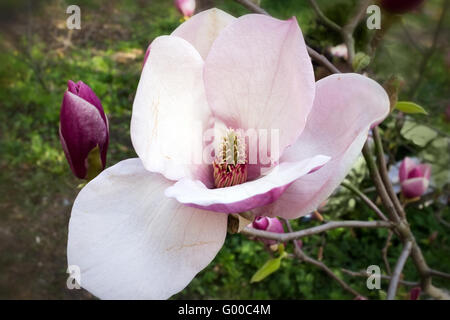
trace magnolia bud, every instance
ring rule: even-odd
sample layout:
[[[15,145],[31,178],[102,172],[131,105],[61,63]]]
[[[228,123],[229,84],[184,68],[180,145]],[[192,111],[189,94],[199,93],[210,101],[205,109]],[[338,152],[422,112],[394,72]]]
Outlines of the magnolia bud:
[[[422,196],[426,191],[428,187],[431,173],[431,166],[427,164],[415,164],[410,158],[406,157],[402,162],[399,169],[399,178],[401,185],[402,192],[405,198],[414,198]]]
[[[68,84],[68,89],[64,94],[60,115],[60,126],[59,131],[61,143],[67,160],[74,175],[81,179],[92,179],[105,168],[106,162],[107,149],[109,140],[109,128],[107,119],[100,101],[91,88],[81,81],[75,83],[69,79]]]
[[[196,4],[195,0],[175,0],[175,5],[179,12],[186,18],[191,17],[194,13],[196,5]]]
[[[259,230],[262,230],[270,232],[280,233],[284,233],[284,229],[282,224],[280,220],[277,218],[273,218],[265,217],[259,216],[261,217],[256,217],[252,224],[252,227]],[[264,239],[260,239],[261,241],[267,245],[272,245],[277,243],[276,241],[272,240]]]
[[[415,287],[410,290],[410,300],[418,300],[420,296],[421,290],[421,288],[419,287]]]

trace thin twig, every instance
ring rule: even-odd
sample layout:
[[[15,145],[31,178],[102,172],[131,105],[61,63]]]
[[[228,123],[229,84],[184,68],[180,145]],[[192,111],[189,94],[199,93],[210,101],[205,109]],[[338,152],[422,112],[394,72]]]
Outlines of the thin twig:
[[[420,64],[419,70],[418,77],[414,84],[412,86],[410,90],[410,94],[413,100],[417,96],[420,86],[424,78],[424,74],[427,69],[427,65],[434,54],[436,49],[438,40],[442,29],[445,16],[450,3],[450,1],[446,0],[448,1],[444,1],[444,6],[442,10],[441,15],[438,22],[434,33],[431,47],[427,49],[424,55]]]
[[[399,223],[400,221],[399,217],[398,217],[394,206],[386,190],[377,167],[373,158],[369,145],[368,146],[367,140],[363,148],[363,155],[365,159],[370,173],[373,180],[378,193],[388,213],[390,220]]]
[[[328,69],[330,72],[335,73],[340,73],[340,70],[333,65],[326,57],[319,53],[318,52],[307,45],[307,49],[308,53],[313,60],[319,63]],[[241,4],[248,9],[253,12],[260,14],[269,15],[269,13],[255,4],[250,1],[246,0],[234,0],[237,2]]]
[[[392,274],[389,262],[387,256],[388,251],[392,237],[393,233],[392,230],[389,230],[388,237],[387,237],[385,245],[382,250],[382,255],[383,259],[386,269],[387,273],[390,275]]]
[[[330,269],[322,262],[314,259],[305,254],[298,244],[298,242],[294,240],[293,242],[294,246],[294,251],[295,255],[300,261],[311,264],[317,267],[323,271],[329,276],[333,279],[338,282],[341,287],[355,296],[359,296],[363,297],[361,294],[349,286],[346,282],[341,279]],[[289,233],[294,233],[289,221],[287,219],[283,219],[288,229]]]
[[[387,217],[382,212],[375,203],[374,203],[362,192],[356,188],[356,187],[349,183],[345,181],[341,183],[341,185],[351,191],[355,194],[362,200],[366,203],[368,207],[372,209],[378,216],[381,220],[386,221],[388,221]]]
[[[387,297],[388,300],[393,300],[395,297],[401,273],[408,258],[411,252],[412,246],[412,242],[408,240],[405,245],[399,258],[396,264],[393,275],[392,275],[388,290]]]
[[[254,228],[245,227],[241,232],[243,234],[249,236],[279,241],[280,242],[286,242],[304,237],[313,235],[321,233],[330,230],[340,228],[390,228],[394,225],[392,223],[384,221],[332,221],[318,226],[294,232],[284,233],[277,233],[254,229]]]
[[[361,0],[358,7],[355,13],[349,20],[345,26],[341,29],[341,34],[346,45],[348,52],[348,62],[351,64],[353,60],[355,53],[354,37],[353,36],[355,30],[357,26],[366,13],[367,8],[371,0]]]
[[[442,272],[437,270],[431,269],[429,271],[430,275],[435,276],[442,277],[440,278],[450,279],[450,274],[448,273]]]
[[[381,178],[382,179],[387,192],[394,206],[397,213],[403,218],[405,218],[405,213],[403,208],[399,201],[399,200],[393,188],[391,181],[390,181],[385,160],[382,142],[377,125],[372,131],[377,155],[378,166]]]
[[[320,20],[327,26],[331,29],[339,33],[341,33],[341,29],[342,29],[340,26],[330,19],[324,14],[315,0],[308,0],[311,6]]]
[[[368,278],[371,274],[364,271],[357,272],[345,269],[342,268],[341,271],[346,274],[355,277],[363,277]],[[414,286],[418,286],[421,284],[419,282],[407,281],[403,280],[399,280],[399,284],[401,284],[407,286],[416,287]],[[380,275],[380,279],[384,280],[388,280],[390,281],[392,277],[388,275]]]
[[[420,54],[424,54],[424,50],[415,40],[410,33],[408,29],[405,25],[405,24],[402,19],[401,24],[403,32],[408,40],[411,44]]]

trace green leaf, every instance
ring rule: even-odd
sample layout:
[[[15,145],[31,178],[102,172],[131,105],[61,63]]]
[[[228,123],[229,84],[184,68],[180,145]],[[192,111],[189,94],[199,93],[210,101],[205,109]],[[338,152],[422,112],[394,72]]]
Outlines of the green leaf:
[[[358,72],[362,70],[368,66],[370,64],[371,60],[369,56],[363,52],[357,52],[354,58],[352,65],[355,72]]]
[[[250,282],[252,283],[261,281],[271,274],[278,270],[281,264],[281,260],[283,256],[280,256],[280,257],[268,260],[252,277]]]
[[[395,108],[404,113],[411,114],[415,114],[420,113],[418,114],[423,114],[427,115],[428,114],[426,110],[424,108],[417,104],[412,102],[406,101],[400,101],[396,104]]]
[[[417,145],[423,147],[425,146],[437,137],[437,133],[432,129],[424,125],[416,123],[412,121],[406,120],[401,130],[401,135],[406,139],[411,141]]]

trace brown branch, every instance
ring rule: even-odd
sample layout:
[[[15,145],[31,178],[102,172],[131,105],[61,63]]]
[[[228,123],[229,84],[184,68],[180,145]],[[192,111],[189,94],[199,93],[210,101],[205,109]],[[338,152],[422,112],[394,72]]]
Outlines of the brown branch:
[[[393,234],[392,230],[389,230],[388,237],[387,237],[385,245],[382,250],[382,255],[385,266],[388,274],[390,275],[392,274],[389,262],[387,256],[388,251],[390,244],[391,239]]]
[[[247,227],[242,230],[240,233],[249,236],[273,240],[281,242],[286,242],[321,233],[330,230],[340,228],[390,228],[394,225],[392,223],[384,221],[332,221],[318,226],[293,232],[285,233],[277,233],[265,231]]]
[[[368,207],[372,209],[378,216],[381,220],[386,221],[388,221],[387,217],[382,212],[375,203],[374,203],[363,193],[354,186],[351,184],[344,181],[344,182],[341,183],[341,185],[351,191],[355,194],[362,200],[366,203]]]
[[[311,6],[320,20],[328,27],[333,30],[339,33],[343,32],[342,31],[342,29],[340,26],[330,19],[324,14],[315,0],[308,0]]]
[[[411,252],[412,246],[412,242],[408,241],[405,245],[399,258],[396,264],[393,275],[392,275],[388,290],[387,297],[388,300],[394,300],[395,298],[396,293],[401,274],[405,264]]]
[[[329,276],[333,279],[338,282],[341,287],[355,296],[365,297],[349,286],[346,282],[341,279],[330,269],[322,262],[314,259],[305,254],[296,241],[293,241],[294,247],[294,252],[296,257],[302,262],[308,263],[313,265],[317,267],[323,271]],[[293,230],[288,220],[287,219],[283,219],[290,233],[293,233]]]
[[[405,218],[405,213],[403,208],[394,190],[388,174],[387,167],[384,156],[384,152],[381,138],[379,132],[378,128],[377,126],[372,129],[374,139],[377,156],[378,166],[380,171],[380,175],[385,187],[388,194],[394,206],[397,213],[403,218]]]
[[[442,272],[437,270],[431,269],[430,268],[429,272],[431,276],[436,276],[441,277],[446,279],[450,279],[450,274],[448,273]]]
[[[368,278],[371,274],[364,271],[357,272],[345,269],[342,268],[341,271],[346,274],[355,277],[363,277]],[[408,286],[414,287],[420,285],[420,283],[411,281],[399,280],[398,283],[403,285]],[[384,280],[388,280],[390,281],[392,277],[387,275],[380,275],[380,279]]]
[[[353,34],[357,26],[366,13],[367,8],[371,0],[361,0],[358,7],[355,13],[349,20],[346,25],[342,28],[341,33],[345,44],[346,44],[348,52],[348,60],[349,64],[351,64],[355,55],[354,40]]]
[[[328,69],[330,72],[335,73],[340,73],[340,70],[333,65],[326,57],[319,53],[318,52],[307,45],[307,49],[308,53],[313,60],[319,63]],[[260,14],[269,15],[269,13],[255,4],[250,1],[246,0],[234,0],[237,2],[241,4],[252,12]]]
[[[399,223],[400,221],[393,204],[386,190],[377,167],[373,159],[371,151],[367,141],[366,142],[363,148],[363,155],[365,159],[370,173],[378,193],[388,213],[390,220]]]

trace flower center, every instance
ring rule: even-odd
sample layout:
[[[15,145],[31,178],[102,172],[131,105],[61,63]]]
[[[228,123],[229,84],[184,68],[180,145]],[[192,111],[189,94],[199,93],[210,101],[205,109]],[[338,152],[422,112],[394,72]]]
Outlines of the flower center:
[[[224,135],[216,153],[216,158],[213,163],[214,184],[216,188],[222,188],[244,183],[247,179],[247,170],[246,157],[245,153],[246,149],[245,142],[239,133],[232,129],[227,129],[226,134]]]

